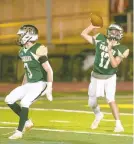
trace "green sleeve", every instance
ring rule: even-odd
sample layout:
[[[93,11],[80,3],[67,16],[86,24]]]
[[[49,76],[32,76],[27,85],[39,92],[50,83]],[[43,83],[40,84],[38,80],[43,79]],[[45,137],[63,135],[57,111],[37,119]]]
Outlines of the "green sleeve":
[[[100,33],[99,33],[93,37],[94,39],[94,43],[96,46],[98,42],[103,41],[103,42],[107,40],[106,39],[105,35],[104,35]]]

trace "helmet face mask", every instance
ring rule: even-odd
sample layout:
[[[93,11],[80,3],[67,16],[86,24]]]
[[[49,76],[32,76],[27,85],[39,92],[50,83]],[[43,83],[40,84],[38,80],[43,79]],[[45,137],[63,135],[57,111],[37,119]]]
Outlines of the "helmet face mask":
[[[111,40],[115,40],[118,41],[122,39],[123,35],[123,28],[120,26],[116,24],[112,24],[108,27],[107,34],[107,38]]]
[[[38,38],[38,30],[35,26],[31,25],[25,25],[21,27],[17,33],[19,36],[17,40],[17,44],[21,46],[25,45],[27,42],[32,42],[37,40]]]

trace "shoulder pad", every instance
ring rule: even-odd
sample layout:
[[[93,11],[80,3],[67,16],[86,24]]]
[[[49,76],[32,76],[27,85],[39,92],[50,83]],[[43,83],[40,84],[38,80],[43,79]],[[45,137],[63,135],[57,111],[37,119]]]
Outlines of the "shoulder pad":
[[[106,39],[105,35],[104,35],[100,33],[99,33],[96,38],[96,40],[105,41]]]
[[[39,56],[47,56],[48,50],[46,49],[48,48],[43,45],[42,45],[39,47],[38,48],[36,51],[36,55]]]

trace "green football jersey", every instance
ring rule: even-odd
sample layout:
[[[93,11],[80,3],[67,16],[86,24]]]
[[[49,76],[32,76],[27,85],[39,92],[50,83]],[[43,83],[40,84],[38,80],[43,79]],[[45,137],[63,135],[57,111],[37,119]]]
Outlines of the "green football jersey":
[[[27,81],[31,83],[37,82],[40,81],[44,81],[48,80],[45,78],[47,78],[47,74],[40,63],[37,59],[36,54],[37,49],[42,45],[38,43],[37,43],[30,48],[31,49],[27,49],[24,47],[23,46],[19,52],[19,56],[23,62],[24,64],[25,72],[27,77]]]
[[[110,60],[108,52],[108,48],[107,39],[104,35],[100,34],[98,34],[95,40],[96,51],[94,64],[93,71],[99,74],[104,75],[112,75],[116,73],[117,72],[117,68],[113,68],[110,62]],[[118,45],[114,46],[112,49],[112,53],[114,57],[118,56],[123,57],[123,53],[129,48],[125,47],[127,46],[121,45],[119,42]]]

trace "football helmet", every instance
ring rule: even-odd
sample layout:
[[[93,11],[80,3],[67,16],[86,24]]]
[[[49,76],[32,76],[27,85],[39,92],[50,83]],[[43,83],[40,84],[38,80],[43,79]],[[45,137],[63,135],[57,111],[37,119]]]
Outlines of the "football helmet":
[[[116,24],[112,24],[108,27],[107,34],[107,38],[111,40],[113,39],[117,41],[121,40],[123,36],[123,29],[120,25]]]
[[[22,46],[28,42],[36,41],[38,38],[38,30],[35,26],[31,25],[24,25],[21,27],[20,28],[17,33],[18,36],[19,34],[19,38],[17,40],[17,44],[21,46]]]

